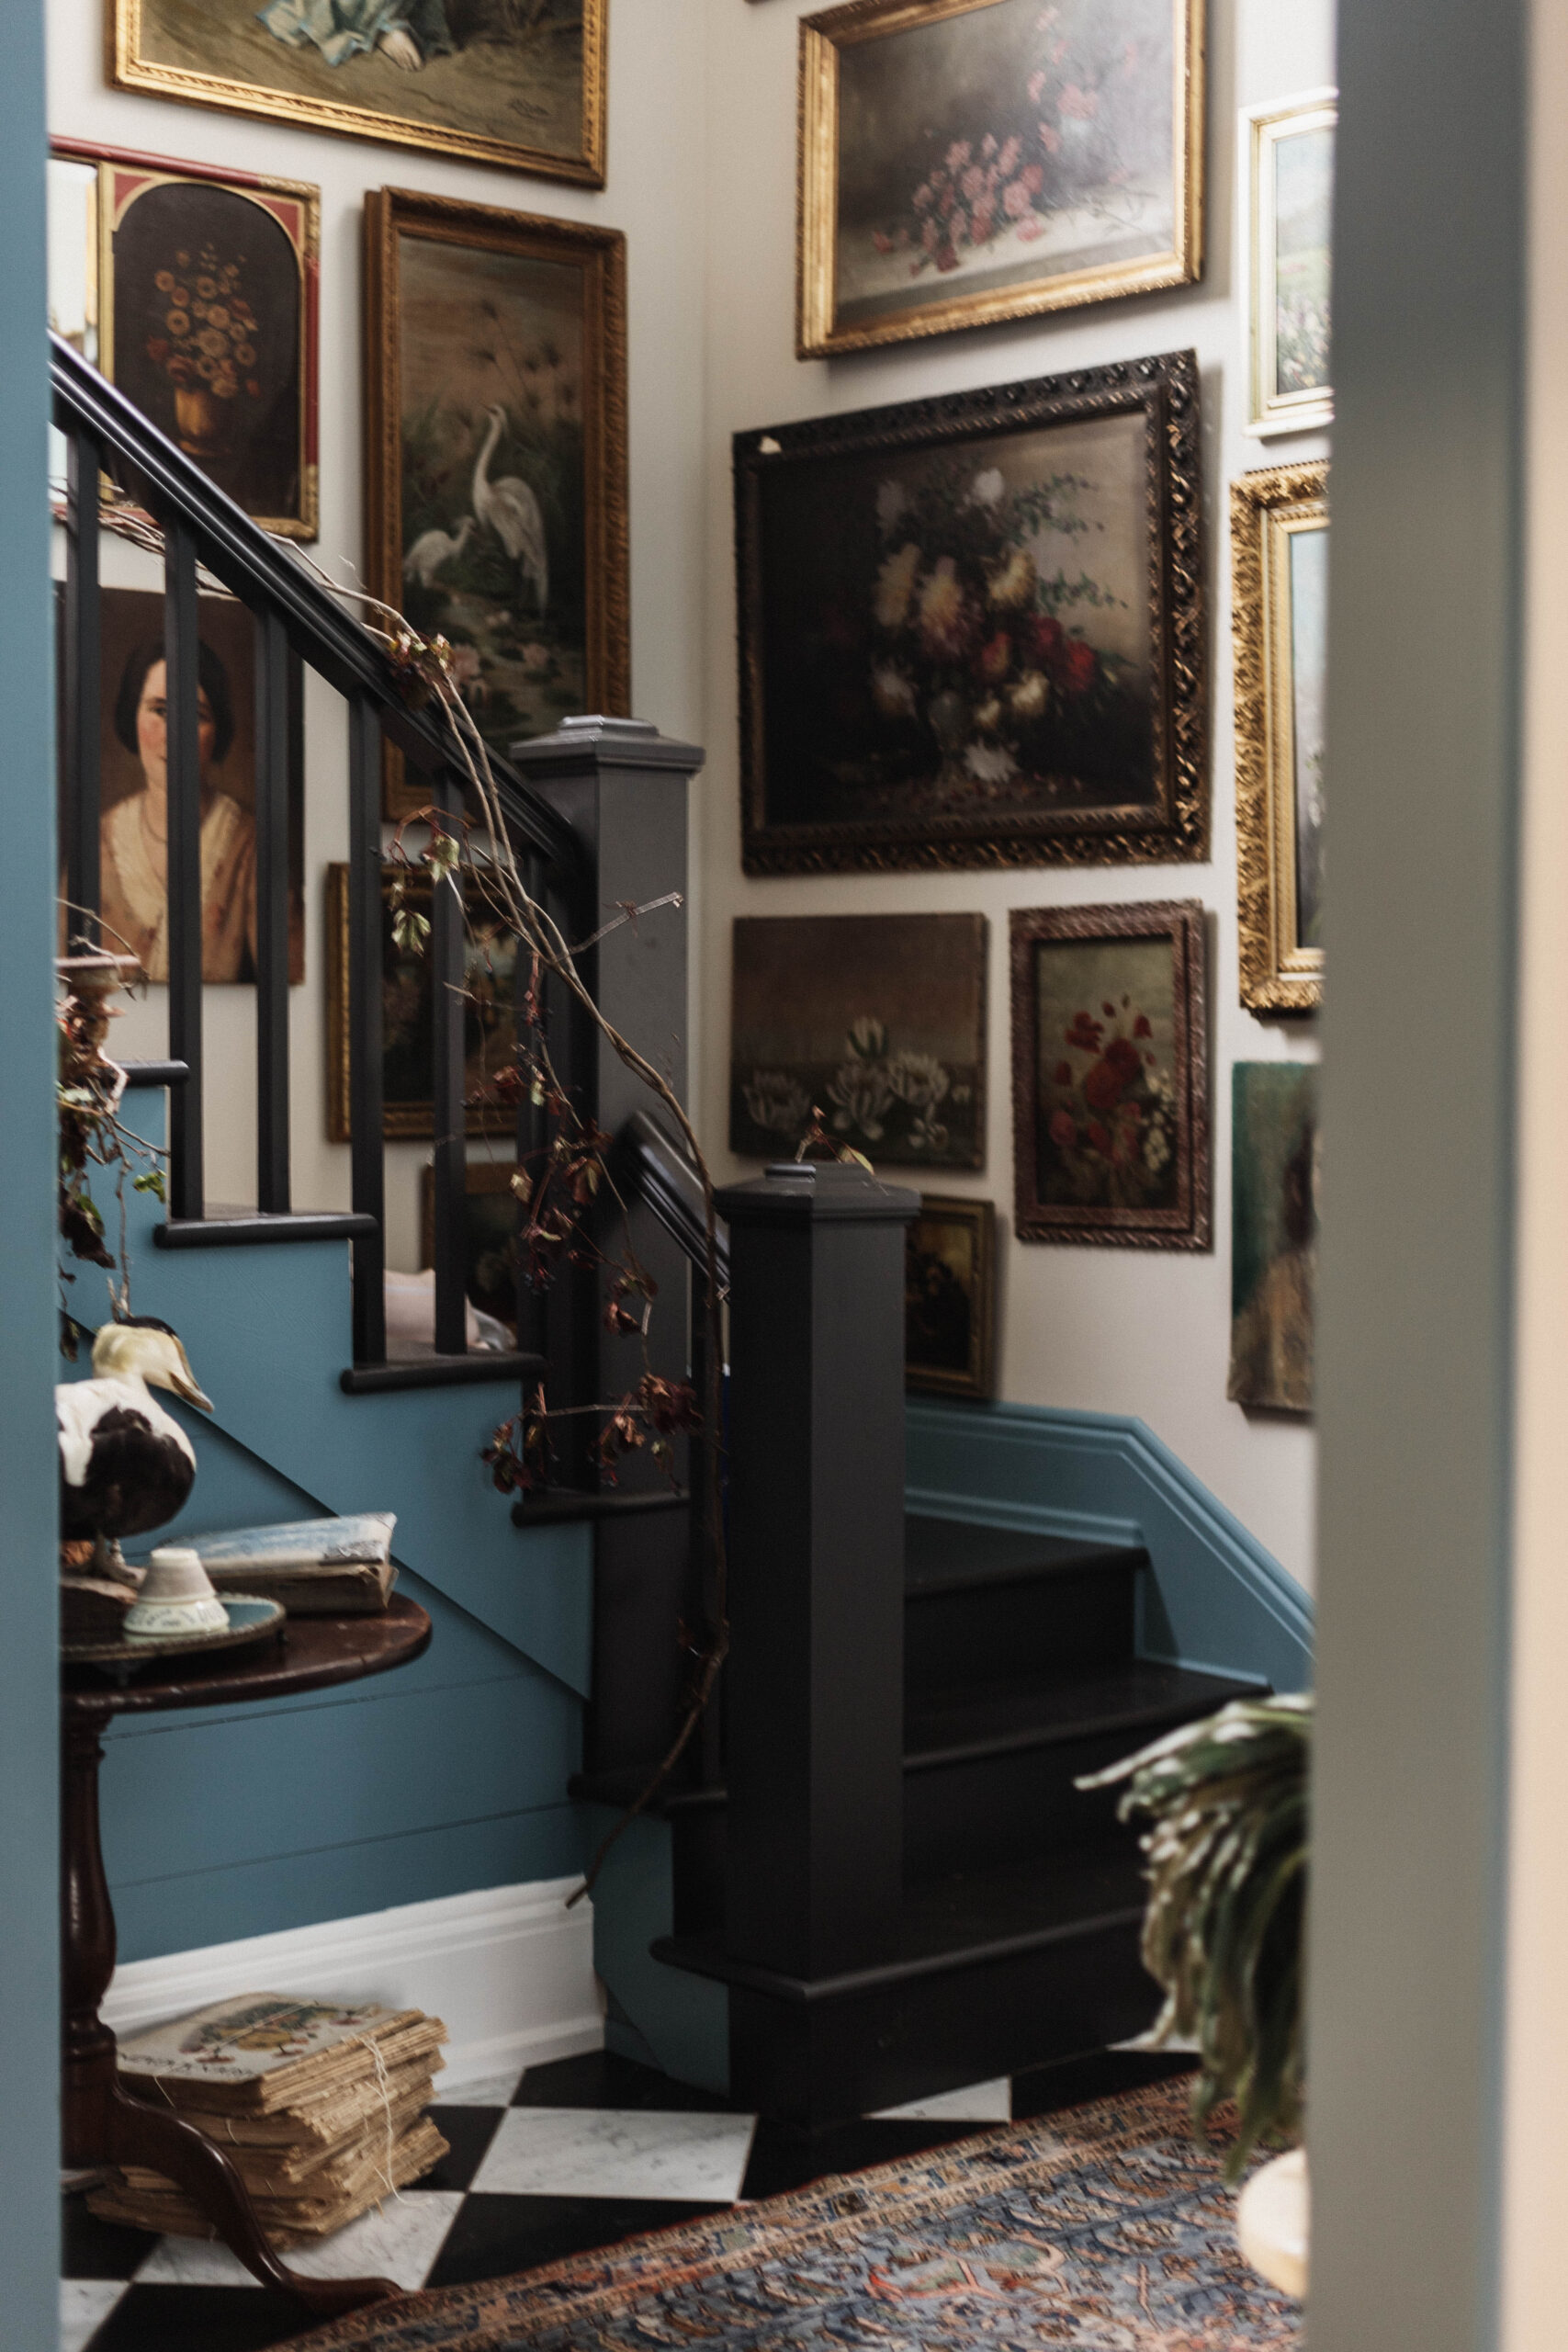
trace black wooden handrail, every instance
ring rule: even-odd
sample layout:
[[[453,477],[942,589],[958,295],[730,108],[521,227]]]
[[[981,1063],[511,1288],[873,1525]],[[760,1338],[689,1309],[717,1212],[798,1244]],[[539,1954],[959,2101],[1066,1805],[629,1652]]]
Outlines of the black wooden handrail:
[[[661,1125],[646,1112],[634,1112],[616,1135],[611,1164],[612,1176],[625,1197],[640,1201],[701,1273],[706,1274],[706,1234],[702,1183],[694,1168]],[[716,1271],[721,1291],[728,1289],[729,1276],[728,1227],[721,1218],[716,1225]]]
[[[339,603],[66,341],[51,332],[51,372],[57,422],[62,429],[84,428],[107,448],[116,450],[140,476],[156,510],[171,510],[190,528],[199,563],[250,605],[263,604],[280,617],[296,650],[344,697],[363,692],[377,707],[383,730],[422,770],[437,771],[453,761],[452,746],[431,720],[403,701],[391,663]],[[585,864],[581,843],[566,820],[492,751],[491,760],[504,815],[514,834],[564,876],[581,876]]]

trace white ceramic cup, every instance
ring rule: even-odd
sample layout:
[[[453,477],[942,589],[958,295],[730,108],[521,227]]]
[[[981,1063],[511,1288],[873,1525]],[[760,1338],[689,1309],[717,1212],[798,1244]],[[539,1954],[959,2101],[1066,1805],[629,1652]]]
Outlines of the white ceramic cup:
[[[122,1632],[127,1640],[154,1640],[226,1629],[229,1622],[224,1604],[215,1592],[198,1554],[190,1547],[164,1546],[152,1551],[140,1594],[123,1620]]]

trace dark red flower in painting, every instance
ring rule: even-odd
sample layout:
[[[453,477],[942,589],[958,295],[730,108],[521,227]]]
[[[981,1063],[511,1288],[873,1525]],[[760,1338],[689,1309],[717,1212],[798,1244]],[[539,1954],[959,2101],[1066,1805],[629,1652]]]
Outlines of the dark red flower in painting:
[[[1063,650],[1060,661],[1061,682],[1066,691],[1076,695],[1085,691],[1093,684],[1097,664],[1096,657],[1092,648],[1080,640],[1069,640]]]
[[[1090,1121],[1087,1128],[1087,1137],[1089,1144],[1095,1150],[1109,1154],[1111,1147],[1111,1137],[1104,1125],[1098,1121]]]
[[[1053,1075],[1055,1083],[1065,1088],[1072,1083],[1073,1074],[1071,1065],[1063,1059],[1056,1065]]]
[[[1139,1012],[1134,1022],[1133,1034],[1134,1037],[1145,1038],[1152,1035],[1151,1024],[1146,1015]]]
[[[1049,1132],[1052,1141],[1062,1150],[1070,1150],[1077,1142],[1077,1129],[1072,1114],[1064,1109],[1059,1109],[1053,1114],[1049,1125]]]
[[[1098,1052],[1103,1031],[1103,1024],[1093,1020],[1085,1009],[1075,1015],[1072,1024],[1064,1034],[1066,1044],[1080,1050]]]

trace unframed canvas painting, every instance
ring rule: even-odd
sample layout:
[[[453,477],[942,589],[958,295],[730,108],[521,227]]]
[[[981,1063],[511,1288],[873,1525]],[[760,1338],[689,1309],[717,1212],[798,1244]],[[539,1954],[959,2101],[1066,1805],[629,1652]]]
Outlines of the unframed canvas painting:
[[[808,19],[803,28],[801,345],[807,353],[840,349],[1179,283],[1197,271],[1201,0],[862,0]]]
[[[1313,1406],[1319,1175],[1317,1067],[1294,1061],[1237,1064],[1233,1069],[1233,1214],[1232,1327],[1228,1397],[1246,1406],[1306,1412]]]
[[[114,0],[114,77],[118,85],[512,165],[556,177],[603,185],[606,0]]]
[[[980,915],[744,918],[734,922],[730,1145],[742,1157],[788,1158],[820,1110],[828,1134],[877,1163],[976,1168],[983,1164],[986,953],[987,924]]]

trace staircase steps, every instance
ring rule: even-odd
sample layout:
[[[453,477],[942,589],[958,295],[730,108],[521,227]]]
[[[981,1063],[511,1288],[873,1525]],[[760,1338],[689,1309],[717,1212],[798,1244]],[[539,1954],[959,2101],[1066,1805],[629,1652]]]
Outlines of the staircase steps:
[[[903,1900],[875,1964],[839,1978],[795,1981],[729,1958],[723,1940],[727,1792],[721,1784],[675,1792],[662,1805],[673,1831],[674,1934],[653,1947],[661,1959],[730,1984],[732,2053],[747,2096],[776,2115],[817,2125],[830,2109],[847,2115],[1123,2039],[1149,2023],[1156,1996],[1136,1954],[1145,1894],[1134,1832],[1116,1820],[1113,1792],[1078,1791],[1074,1782],[1261,1685],[1135,1656],[1136,1581],[1149,1567],[1142,1549],[1082,1544],[914,1516],[907,1522]]]

